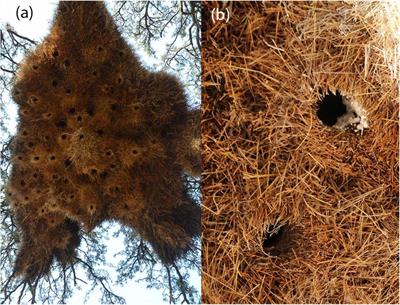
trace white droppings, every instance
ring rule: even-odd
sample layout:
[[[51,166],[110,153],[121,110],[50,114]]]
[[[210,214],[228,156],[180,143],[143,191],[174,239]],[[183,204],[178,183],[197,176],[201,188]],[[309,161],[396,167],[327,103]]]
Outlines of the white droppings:
[[[365,129],[369,127],[367,116],[367,114],[365,110],[358,102],[353,100],[343,96],[343,104],[347,107],[347,112],[338,118],[336,124],[333,126],[342,130],[352,130],[356,132],[360,132],[362,133]]]

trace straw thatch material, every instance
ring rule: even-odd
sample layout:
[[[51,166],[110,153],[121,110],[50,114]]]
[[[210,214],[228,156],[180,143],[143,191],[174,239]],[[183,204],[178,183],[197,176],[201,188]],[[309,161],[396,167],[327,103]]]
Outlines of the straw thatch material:
[[[399,303],[398,252],[398,85],[399,12],[393,4],[376,2],[265,2],[205,3],[203,28],[202,179],[204,209],[202,214],[203,258],[202,292],[204,303]],[[329,91],[339,90],[342,95],[360,105],[366,112],[369,127],[361,132],[326,126],[317,117],[318,101]],[[216,7],[230,10],[230,22],[211,22],[211,10]]]
[[[155,73],[145,70],[117,30],[112,18],[102,2],[60,2],[50,34],[22,63],[14,83],[13,98],[19,107],[19,123],[12,150],[12,170],[8,185],[8,197],[22,234],[22,242],[15,266],[15,271],[30,280],[47,273],[54,258],[65,264],[72,262],[80,242],[81,227],[89,232],[105,220],[116,220],[135,229],[150,242],[162,261],[169,265],[191,248],[193,237],[199,234],[199,209],[185,188],[184,174],[199,172],[199,152],[190,145],[199,138],[199,126],[193,124],[199,114],[189,110],[182,86],[176,78],[163,72]]]

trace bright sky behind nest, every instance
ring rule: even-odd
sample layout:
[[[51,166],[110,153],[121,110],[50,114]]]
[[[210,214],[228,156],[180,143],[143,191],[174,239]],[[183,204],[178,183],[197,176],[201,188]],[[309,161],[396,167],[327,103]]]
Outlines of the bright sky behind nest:
[[[45,1],[41,0],[33,1],[8,1],[2,0],[0,3],[0,26],[3,30],[8,22],[17,33],[40,42],[48,34],[50,26],[58,1]],[[123,286],[124,287],[116,286],[112,287],[113,292],[125,298],[127,304],[158,304],[165,303],[162,299],[161,291],[154,289],[148,289],[146,282],[137,283],[134,279]],[[157,58],[152,57],[132,39],[128,42],[135,47],[135,51],[145,66],[157,69],[163,65],[161,60],[163,51],[168,40],[168,35],[165,35],[163,39],[154,43],[155,49],[158,50]],[[113,238],[112,233],[118,230],[118,226],[114,226],[112,231],[108,233],[108,240],[104,240],[107,246],[107,261],[111,265],[103,267],[109,272],[111,279],[116,279],[115,265],[119,262],[113,255],[123,250],[123,237]],[[15,133],[17,122],[17,108],[11,101],[5,101],[7,112],[9,117],[6,122],[10,133]],[[19,6],[25,8],[30,5],[34,11],[32,21],[18,21],[16,17],[16,8]],[[75,289],[72,296],[68,302],[71,304],[81,304],[84,299],[86,291],[91,286],[82,284],[80,290]],[[196,287],[199,292],[201,279],[197,272],[194,269],[191,273],[190,284]],[[99,289],[96,290],[90,294],[87,304],[98,304],[100,297]],[[106,1],[108,9],[112,11],[113,4],[112,1]],[[0,132],[0,140],[8,137]]]

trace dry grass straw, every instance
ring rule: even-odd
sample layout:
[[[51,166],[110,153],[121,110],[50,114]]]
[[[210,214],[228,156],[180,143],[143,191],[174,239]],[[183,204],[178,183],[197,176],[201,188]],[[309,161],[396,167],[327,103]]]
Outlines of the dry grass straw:
[[[398,76],[399,11],[392,5],[376,2],[335,2],[300,2],[204,3],[205,15],[203,21],[203,75],[202,162],[203,210],[202,214],[203,258],[202,292],[204,303],[399,303],[398,252]],[[324,92],[338,89],[344,95],[358,101],[367,110],[370,128],[361,135],[324,126],[316,117],[316,103],[320,97],[319,88]],[[264,230],[274,224],[286,224],[291,233],[275,246],[283,249],[276,257],[262,247]],[[230,9],[230,21],[213,23],[209,12],[216,6]]]

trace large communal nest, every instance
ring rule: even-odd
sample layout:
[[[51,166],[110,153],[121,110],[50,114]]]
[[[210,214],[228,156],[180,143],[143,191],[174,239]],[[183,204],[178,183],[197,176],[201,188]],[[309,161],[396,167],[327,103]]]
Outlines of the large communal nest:
[[[393,4],[377,2],[266,2],[205,3],[203,23],[203,86],[202,149],[203,165],[202,180],[204,209],[202,214],[203,258],[202,290],[204,303],[399,303],[398,232],[398,91],[399,12]],[[218,5],[220,10],[230,9],[230,21],[213,23],[210,12]]]
[[[19,108],[19,125],[12,144],[12,169],[8,184],[7,195],[21,233],[21,244],[15,266],[15,272],[31,280],[48,273],[54,258],[65,265],[74,262],[75,250],[80,244],[81,227],[87,233],[106,220],[115,220],[134,229],[149,242],[164,263],[171,263],[191,249],[194,237],[199,234],[199,208],[187,191],[184,178],[186,174],[198,175],[200,170],[199,148],[192,143],[199,139],[199,110],[189,110],[182,85],[172,76],[162,72],[150,72],[143,68],[116,28],[113,20],[102,2],[63,2],[59,4],[49,35],[21,64],[14,82],[13,97]]]

